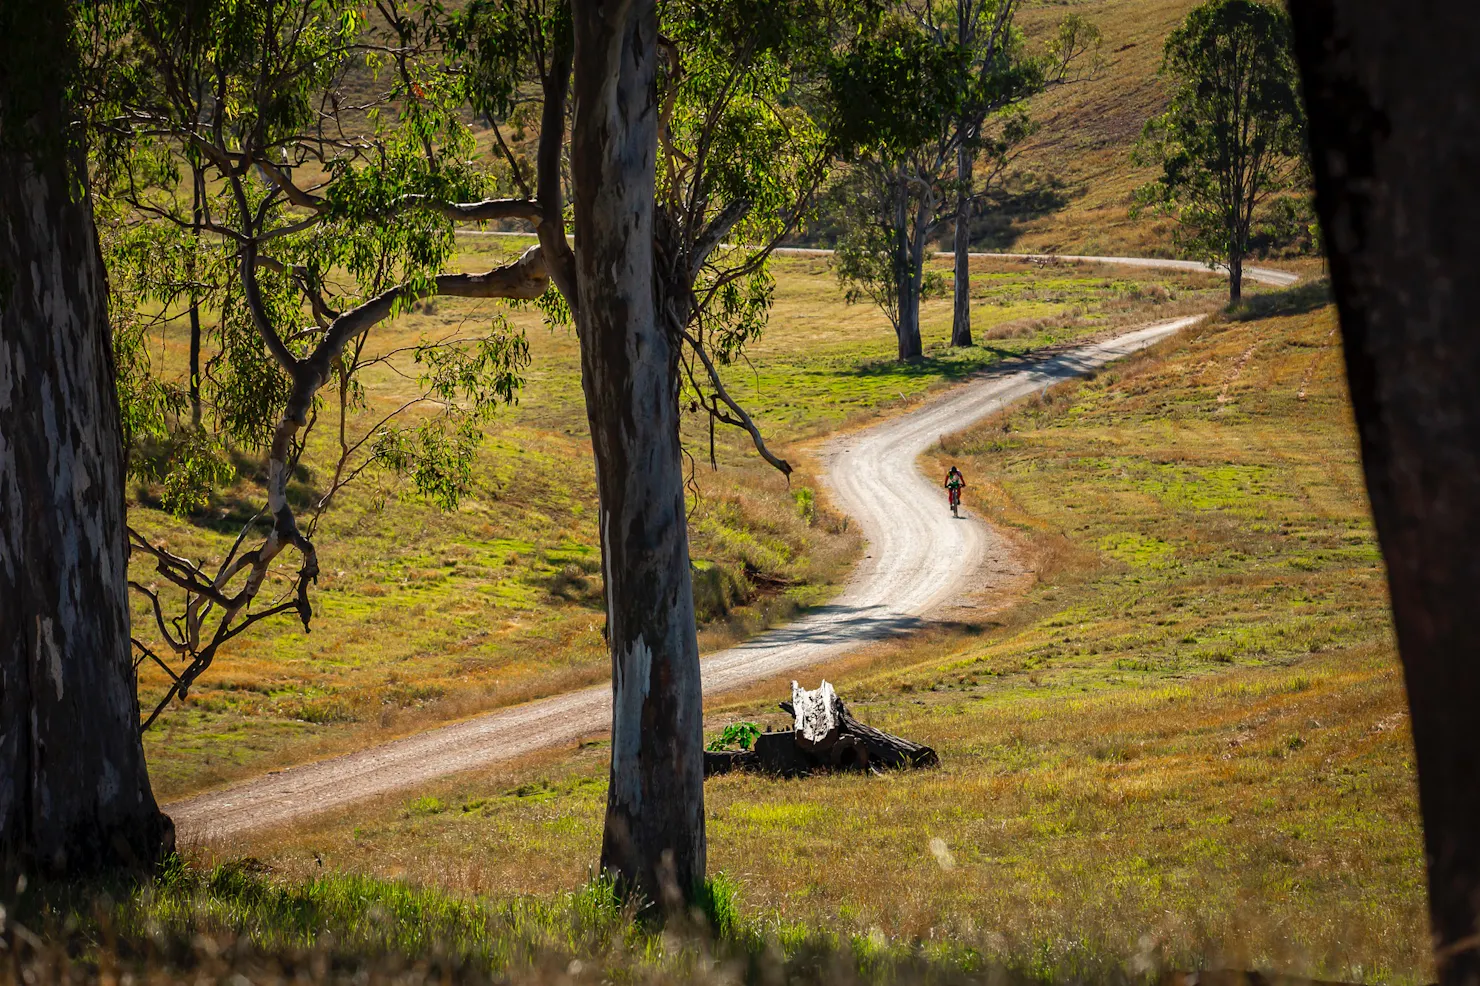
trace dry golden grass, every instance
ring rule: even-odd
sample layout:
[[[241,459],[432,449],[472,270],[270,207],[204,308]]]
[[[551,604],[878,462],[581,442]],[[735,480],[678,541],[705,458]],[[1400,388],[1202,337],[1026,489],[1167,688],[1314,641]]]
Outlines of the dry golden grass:
[[[1033,47],[1042,43],[1067,13],[1081,14],[1101,29],[1105,67],[1098,75],[1052,88],[1029,102],[1029,111],[1038,128],[1013,165],[1016,174],[990,209],[974,223],[973,242],[981,249],[1097,255],[1175,256],[1172,235],[1175,220],[1156,216],[1130,217],[1133,190],[1155,177],[1153,169],[1136,167],[1131,151],[1147,120],[1165,110],[1168,88],[1159,74],[1164,40],[1200,0],[1039,0],[1024,5],[1017,21]]]
[[[980,223],[990,248],[1083,254],[1169,256],[1170,226],[1168,219],[1129,219],[1132,191],[1152,177],[1150,170],[1136,168],[1129,158],[1146,120],[1162,111],[1168,95],[1158,75],[1165,38],[1196,4],[1198,0],[1093,0],[1078,4],[1039,3],[1024,7],[1019,22],[1032,43],[1046,37],[1068,11],[1084,15],[1102,30],[1105,68],[1098,76],[1056,87],[1031,101],[1029,111],[1040,129],[1023,149],[1017,165],[1026,175],[1016,196],[1009,197],[997,214]]]

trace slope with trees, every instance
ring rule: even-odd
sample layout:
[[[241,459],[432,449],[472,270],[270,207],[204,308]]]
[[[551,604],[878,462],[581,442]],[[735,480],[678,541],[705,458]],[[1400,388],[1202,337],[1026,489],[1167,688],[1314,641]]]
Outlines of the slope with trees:
[[[970,345],[969,223],[974,206],[1006,171],[1011,151],[1032,131],[1022,105],[1029,97],[1067,78],[1071,63],[1096,50],[1099,31],[1077,14],[1066,19],[1042,56],[1029,53],[1015,24],[1016,0],[972,1],[948,8],[904,2],[888,6],[868,38],[834,67],[835,84],[853,95],[841,109],[840,133],[846,137],[844,174],[831,191],[827,219],[838,226],[836,271],[854,300],[867,299],[883,310],[896,330],[899,360],[918,360],[923,352],[919,320],[920,300],[944,289],[944,279],[926,270],[925,259],[935,238],[953,221],[958,230],[952,345]]]
[[[1160,167],[1158,179],[1137,191],[1138,205],[1159,209],[1178,218],[1175,243],[1188,255],[1228,268],[1230,304],[1240,302],[1244,266],[1259,219],[1269,219],[1266,208],[1279,193],[1298,189],[1303,171],[1303,112],[1299,101],[1287,18],[1281,9],[1258,0],[1213,0],[1194,9],[1183,24],[1166,39],[1163,72],[1173,79],[1171,103],[1166,113],[1147,122],[1136,162]]]

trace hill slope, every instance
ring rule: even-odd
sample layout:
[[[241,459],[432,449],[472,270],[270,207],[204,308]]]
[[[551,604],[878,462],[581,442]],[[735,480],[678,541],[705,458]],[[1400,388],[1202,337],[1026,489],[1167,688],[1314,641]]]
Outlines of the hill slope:
[[[1167,90],[1158,76],[1164,40],[1194,6],[1198,0],[1089,0],[1070,4],[1040,0],[1024,6],[1018,22],[1033,45],[1040,43],[1069,11],[1083,15],[1102,30],[1104,69],[1097,77],[1061,85],[1035,98],[1028,108],[1039,129],[1020,154],[1016,167],[1025,174],[1010,184],[1008,193],[999,198],[998,207],[975,223],[974,240],[981,248],[1074,254],[1171,256],[1170,222],[1163,219],[1129,219],[1132,190],[1152,177],[1150,172],[1131,164],[1131,150],[1146,120],[1164,110]]]

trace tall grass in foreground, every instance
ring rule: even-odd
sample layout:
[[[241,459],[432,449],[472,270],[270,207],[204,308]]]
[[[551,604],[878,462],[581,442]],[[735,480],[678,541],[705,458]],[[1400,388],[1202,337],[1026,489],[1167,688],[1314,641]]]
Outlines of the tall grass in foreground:
[[[295,883],[269,880],[251,860],[197,869],[177,860],[147,886],[47,888],[0,915],[0,985],[70,982],[145,983],[469,983],[496,982],[544,983],[883,984],[1089,982],[1152,982],[1162,972],[1149,954],[1124,962],[1086,955],[1071,943],[1010,966],[990,958],[990,935],[977,945],[963,941],[889,941],[879,933],[844,935],[799,924],[748,920],[737,910],[738,885],[722,873],[708,880],[698,908],[659,925],[619,898],[610,882],[598,877],[577,890],[547,898],[488,900],[357,875],[331,874]]]

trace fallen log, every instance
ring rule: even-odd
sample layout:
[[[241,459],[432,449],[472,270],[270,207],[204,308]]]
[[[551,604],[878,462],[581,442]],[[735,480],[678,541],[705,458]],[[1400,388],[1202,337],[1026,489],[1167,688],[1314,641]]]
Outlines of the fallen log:
[[[935,750],[857,721],[829,683],[824,681],[816,691],[806,691],[793,681],[793,700],[780,703],[780,708],[794,717],[793,729],[760,733],[754,740],[753,748],[736,751],[705,751],[704,776],[744,771],[792,777],[832,771],[871,771],[932,767],[940,762]]]

